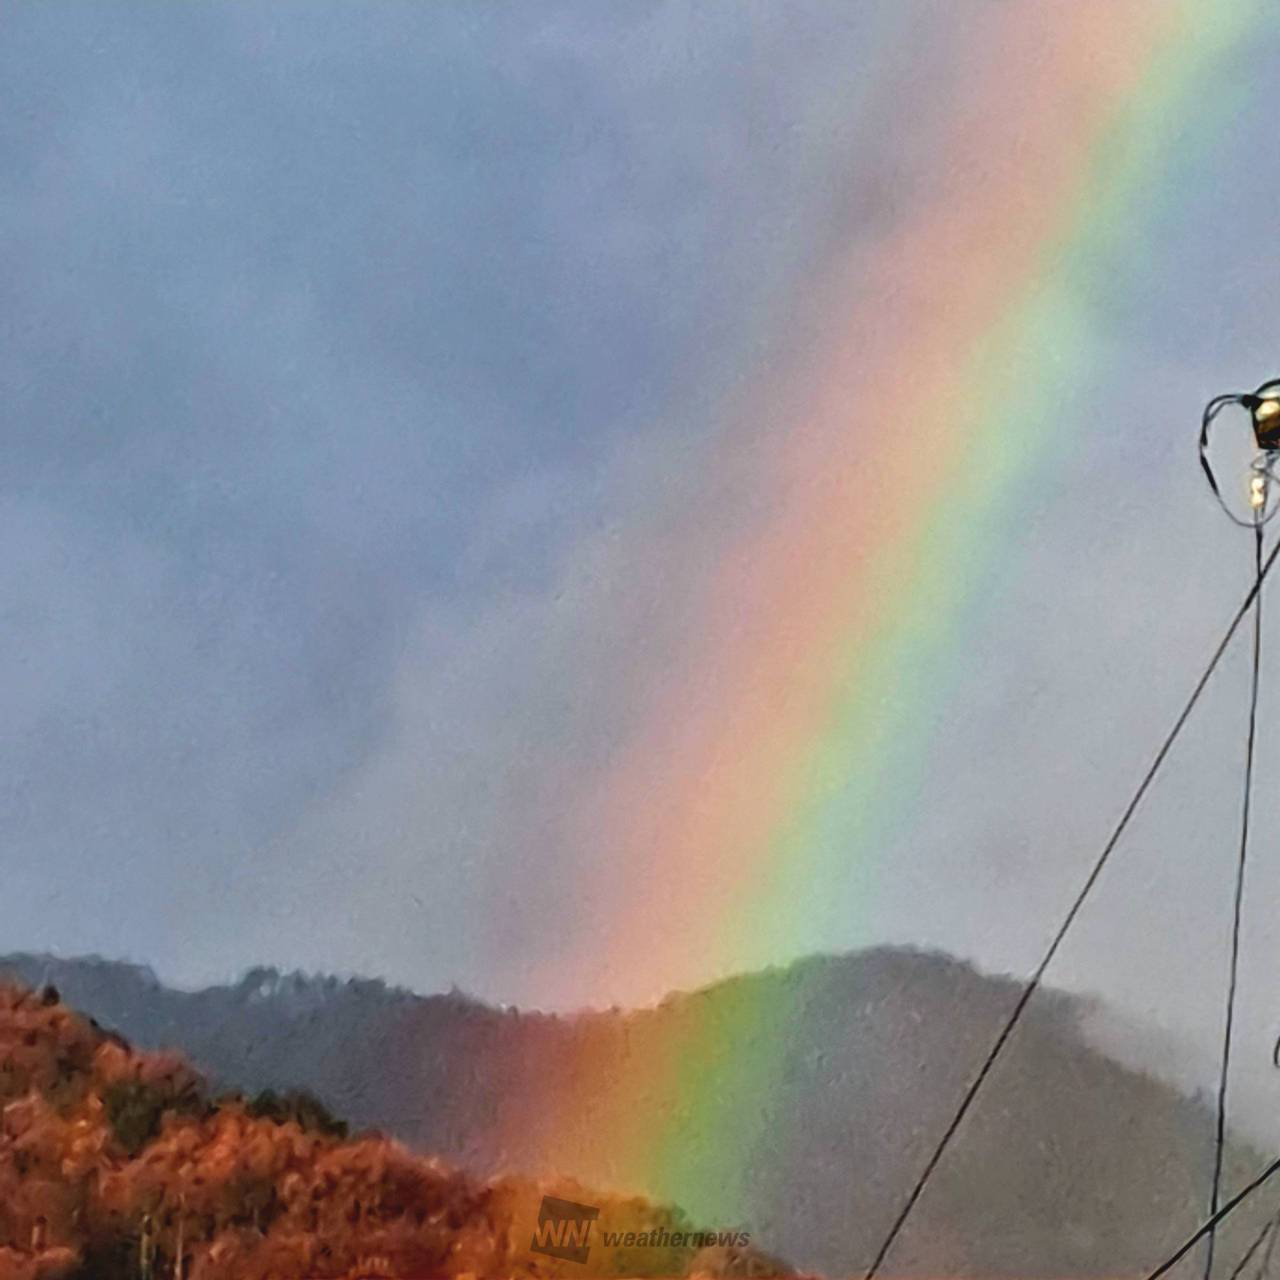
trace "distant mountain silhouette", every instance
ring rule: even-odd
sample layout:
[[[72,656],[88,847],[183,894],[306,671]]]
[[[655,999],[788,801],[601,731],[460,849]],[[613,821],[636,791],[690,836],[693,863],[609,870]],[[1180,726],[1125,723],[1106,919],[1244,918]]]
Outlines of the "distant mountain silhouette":
[[[484,1176],[506,1169],[564,1175],[678,1204],[701,1223],[750,1227],[754,1241],[803,1267],[846,1276],[864,1267],[1020,988],[941,954],[882,948],[737,977],[646,1009],[561,1016],[494,1009],[458,993],[422,997],[373,980],[344,982],[254,969],[238,984],[185,993],[166,988],[146,969],[102,960],[15,955],[0,960],[0,974],[57,987],[64,999],[146,1048],[178,1047],[228,1088],[305,1088],[357,1127],[377,1128]],[[1078,1024],[1087,1005],[1072,996],[1046,990],[1032,1006],[889,1262],[889,1273],[1053,1276],[1137,1273],[1178,1243],[1205,1215],[1212,1123],[1206,1104],[1110,1060],[1084,1043]],[[613,1136],[638,1126],[678,1133],[675,1158],[640,1161]],[[1220,1235],[1223,1265],[1236,1258],[1274,1204],[1261,1197]],[[1264,1160],[1238,1143],[1229,1160],[1227,1187],[1239,1186]],[[679,1071],[654,1072],[680,1046]]]
[[[0,1280],[144,1280],[188,1276],[193,1280],[347,1280],[373,1276],[479,1280],[553,1280],[573,1276],[642,1278],[796,1277],[788,1265],[753,1248],[740,1233],[701,1230],[673,1207],[601,1192],[572,1181],[479,1180],[378,1134],[349,1139],[342,1122],[306,1094],[214,1095],[179,1052],[136,1052],[120,1034],[106,1031],[61,1004],[54,991],[0,982]],[[554,1258],[535,1245],[545,1196],[593,1210],[591,1235],[574,1245],[586,1258]]]

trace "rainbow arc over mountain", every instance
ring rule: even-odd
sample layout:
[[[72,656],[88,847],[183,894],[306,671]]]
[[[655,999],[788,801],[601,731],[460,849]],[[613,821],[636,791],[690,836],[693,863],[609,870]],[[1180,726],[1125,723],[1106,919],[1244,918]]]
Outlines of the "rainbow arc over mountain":
[[[725,432],[720,463],[760,468],[775,498],[749,543],[728,548],[696,628],[698,687],[671,687],[581,819],[618,836],[590,874],[606,878],[619,913],[608,923],[609,953],[571,943],[555,963],[643,973],[654,992],[678,986],[686,973],[747,971],[768,955],[804,953],[803,939],[850,899],[830,886],[862,880],[873,897],[876,835],[916,794],[935,708],[955,676],[973,600],[998,570],[999,554],[1065,448],[1058,408],[1109,359],[1095,321],[1095,292],[1118,262],[1149,252],[1153,225],[1194,179],[1225,122],[1212,107],[1220,77],[1271,16],[1254,0],[1072,0],[1071,4],[975,3],[938,111],[913,126],[934,158],[935,183],[872,245],[832,251],[806,284],[825,344],[782,379],[748,390],[739,431]],[[549,1142],[567,1117],[599,1117],[597,1167],[617,1169],[617,1184],[679,1202],[696,1219],[723,1227],[743,1220],[741,1177],[759,1146],[788,1141],[771,1120],[771,1101],[788,1070],[790,1008],[783,1001],[742,999],[724,1020],[674,1019],[659,1049],[638,1062],[601,1040],[535,1103]],[[919,33],[906,25],[885,32],[869,93],[891,96],[911,81]],[[608,1101],[620,1089],[653,1105],[622,1116]],[[519,1099],[501,1123],[528,1127],[531,1100]],[[717,1132],[716,1144],[688,1142],[692,1117]]]

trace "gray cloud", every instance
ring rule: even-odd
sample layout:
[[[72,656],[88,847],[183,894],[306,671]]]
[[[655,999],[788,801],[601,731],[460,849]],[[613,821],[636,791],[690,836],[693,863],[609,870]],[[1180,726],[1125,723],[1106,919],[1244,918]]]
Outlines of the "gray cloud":
[[[208,980],[255,962],[375,971],[426,989],[453,981],[502,999],[575,1000],[608,992],[541,990],[530,976],[559,945],[545,922],[560,872],[588,856],[564,814],[611,762],[665,678],[687,660],[687,633],[720,549],[770,513],[750,451],[787,423],[740,429],[741,463],[712,471],[705,459],[777,375],[800,364],[823,319],[821,266],[835,247],[871,246],[935,190],[928,140],[954,85],[982,70],[953,57],[962,5],[596,4],[18,5],[0,49],[0,387],[6,450],[0,477],[0,712],[0,837],[12,856],[0,917],[7,944],[135,956],[180,981]],[[1273,134],[1255,66],[1230,77],[1238,126],[1160,180],[1185,198],[1151,205],[1107,278],[1079,277],[1099,356],[1057,426],[1065,438],[1027,519],[1008,529],[932,737],[919,805],[885,833],[876,885],[851,876],[806,945],[844,947],[885,937],[942,944],[998,968],[1027,969],[1243,586],[1247,554],[1202,496],[1189,445],[1201,400],[1274,371]],[[1056,975],[1110,997],[1195,1047],[1211,1036],[1222,963],[1244,670],[1235,654]],[[1258,1060],[1269,1040],[1270,924],[1250,923],[1244,1058]],[[868,75],[899,22],[921,30],[914,57],[890,86]]]
[[[760,497],[729,474],[700,494],[698,463],[749,370],[788,363],[811,335],[803,269],[836,240],[877,234],[924,180],[876,127],[885,111],[848,72],[886,39],[887,15],[825,6],[651,6],[607,14],[594,4],[425,6],[385,3],[356,11],[342,5],[20,6],[11,16],[0,67],[4,95],[0,338],[10,625],[0,640],[0,671],[12,702],[3,839],[18,856],[21,889],[0,912],[12,944],[135,955],[180,980],[205,979],[259,959],[340,968],[367,963],[420,985],[501,986],[520,966],[467,913],[536,889],[564,857],[554,816],[583,771],[618,743],[667,663],[720,538],[759,516]],[[413,936],[402,885],[421,881],[434,939]],[[261,905],[276,876],[295,891],[288,925]],[[515,904],[506,920],[520,944],[538,945],[532,920]]]

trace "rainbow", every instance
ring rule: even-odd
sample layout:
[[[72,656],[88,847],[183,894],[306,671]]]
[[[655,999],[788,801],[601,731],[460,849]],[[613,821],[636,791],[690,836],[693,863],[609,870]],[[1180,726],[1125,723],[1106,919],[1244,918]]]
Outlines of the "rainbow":
[[[604,899],[618,904],[603,955],[595,932],[555,963],[610,974],[624,987],[656,993],[688,984],[689,974],[728,973],[813,950],[813,937],[859,939],[847,903],[873,898],[877,868],[868,853],[917,795],[937,707],[952,684],[972,604],[992,582],[1037,480],[1061,455],[1060,406],[1108,366],[1092,317],[1110,267],[1146,252],[1149,227],[1189,180],[1220,125],[1210,110],[1216,73],[1265,18],[1254,0],[1072,0],[1071,4],[975,4],[944,111],[927,124],[936,180],[930,193],[877,242],[832,255],[809,287],[826,346],[749,396],[741,425],[725,432],[712,466],[758,468],[758,485],[770,492],[769,517],[745,542],[726,547],[696,626],[698,684],[670,689],[580,815],[584,828],[612,833],[597,870]],[[787,1140],[770,1123],[770,1099],[786,1067],[788,1009],[743,1001],[726,1023],[683,1022],[645,1063],[619,1069],[611,1053],[577,1063],[557,1103],[613,1117],[598,1140],[620,1184],[677,1202],[700,1221],[727,1226],[745,1215],[739,1178],[757,1144]],[[913,63],[918,32],[901,28],[872,72],[892,85]],[[620,1117],[605,1104],[609,1091],[665,1100],[657,1113]],[[714,1115],[723,1142],[693,1147],[681,1138],[690,1114]]]

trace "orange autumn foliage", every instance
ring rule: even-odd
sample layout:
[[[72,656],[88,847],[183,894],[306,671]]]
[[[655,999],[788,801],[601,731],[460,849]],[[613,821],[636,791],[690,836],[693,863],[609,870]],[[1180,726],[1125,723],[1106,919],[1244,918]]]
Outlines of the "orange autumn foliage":
[[[56,1280],[91,1275],[97,1280],[184,1276],[189,1280],[276,1280],[363,1275],[431,1276],[507,1274],[508,1224],[499,1200],[487,1186],[377,1136],[350,1141],[288,1121],[255,1116],[243,1100],[210,1101],[199,1076],[176,1055],[140,1053],[62,1006],[54,996],[0,986],[0,1280]]]
[[[142,1053],[63,1006],[55,994],[0,984],[0,1280],[363,1280],[370,1277],[546,1280],[578,1273],[575,1266],[530,1249],[541,1195],[551,1194],[593,1204],[616,1231],[686,1230],[691,1226],[678,1209],[633,1196],[595,1193],[567,1179],[542,1184],[510,1176],[486,1184],[374,1134],[353,1139],[316,1099],[297,1094],[211,1099],[201,1076],[176,1053]],[[685,1244],[650,1248],[611,1247],[593,1242],[593,1275],[757,1275],[785,1273],[786,1267],[751,1251],[723,1259]]]

